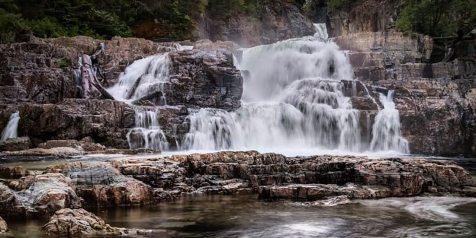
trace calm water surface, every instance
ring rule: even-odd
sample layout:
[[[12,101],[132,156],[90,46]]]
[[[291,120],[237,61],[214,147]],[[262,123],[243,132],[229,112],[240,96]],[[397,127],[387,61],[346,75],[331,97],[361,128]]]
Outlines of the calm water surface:
[[[379,200],[363,200],[341,205],[324,207],[295,202],[268,202],[259,200],[254,196],[197,196],[183,198],[175,202],[139,207],[100,209],[94,208],[88,209],[104,219],[113,226],[131,228],[153,229],[159,231],[160,237],[343,237],[476,237],[476,199],[445,197],[392,198]],[[41,227],[46,221],[34,220],[24,221],[7,219],[11,233],[11,237],[42,237]]]
[[[255,195],[243,196],[189,196],[173,202],[139,207],[99,208],[87,208],[92,212],[99,216],[112,226],[128,228],[153,229],[160,233],[151,237],[241,237],[245,238],[264,237],[426,237],[476,237],[476,199],[470,198],[443,197],[393,198],[378,200],[363,200],[335,206],[318,206],[306,203],[290,202],[268,202],[257,199]],[[4,217],[11,231],[7,237],[29,238],[36,237],[44,237],[42,227],[48,220]],[[0,158],[0,165],[21,165],[31,169],[42,170],[50,165],[64,163],[65,159],[46,157]],[[476,179],[475,160],[452,158],[472,173]],[[118,156],[109,157],[99,156],[97,157],[81,157],[69,158],[68,161],[102,161],[115,158],[125,158]]]

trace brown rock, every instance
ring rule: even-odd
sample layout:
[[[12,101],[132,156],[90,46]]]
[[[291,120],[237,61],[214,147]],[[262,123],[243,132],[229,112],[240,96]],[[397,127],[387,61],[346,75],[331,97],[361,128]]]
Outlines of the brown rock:
[[[43,175],[36,175],[32,185],[27,189],[16,193],[16,197],[23,208],[28,212],[43,214],[50,214],[58,210],[65,208],[76,208],[80,207],[83,200],[76,195],[75,188],[70,179],[61,174],[48,173]]]
[[[105,223],[102,219],[91,213],[90,213],[83,209],[63,209],[55,212],[55,214],[51,217],[49,222],[44,226],[45,233],[50,236],[70,236],[91,235],[95,234],[108,235],[120,235],[120,230]]]
[[[8,227],[6,222],[4,221],[2,217],[0,217],[0,234],[2,234],[8,232]]]
[[[30,148],[31,146],[31,142],[29,138],[30,137],[21,137],[17,138],[12,138],[2,142],[0,142],[0,151],[15,151],[26,150]]]

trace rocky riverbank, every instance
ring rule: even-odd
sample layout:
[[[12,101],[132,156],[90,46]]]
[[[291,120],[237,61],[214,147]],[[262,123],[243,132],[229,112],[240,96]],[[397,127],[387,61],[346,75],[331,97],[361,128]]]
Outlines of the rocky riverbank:
[[[19,167],[2,167],[0,175],[0,214],[5,215],[51,216],[55,214],[50,223],[55,225],[62,215],[77,217],[75,213],[85,213],[77,209],[87,206],[117,206],[156,203],[194,194],[223,195],[256,194],[259,198],[268,200],[285,199],[308,201],[320,200],[339,196],[349,199],[370,199],[390,197],[403,197],[429,195],[434,196],[443,196],[447,195],[476,197],[476,185],[469,174],[462,168],[450,161],[415,159],[370,159],[366,157],[340,156],[318,156],[290,158],[277,154],[261,154],[250,150],[250,152],[221,152],[210,154],[179,155],[162,158],[136,159],[124,159],[93,163],[74,162],[51,166],[44,171],[32,171]],[[50,234],[63,231],[47,229]],[[96,229],[94,224],[90,223],[91,231]],[[68,225],[84,224],[78,221]],[[59,226],[46,225],[52,229]],[[57,213],[62,209],[73,209]],[[92,223],[104,224],[100,220]],[[82,220],[90,218],[74,218]]]

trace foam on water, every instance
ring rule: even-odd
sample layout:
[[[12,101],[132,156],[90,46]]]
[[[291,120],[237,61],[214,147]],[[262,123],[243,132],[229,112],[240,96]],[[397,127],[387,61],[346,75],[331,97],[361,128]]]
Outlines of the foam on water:
[[[8,139],[13,138],[17,138],[17,133],[18,125],[20,118],[19,112],[17,111],[10,115],[9,120],[6,126],[2,132],[1,136],[0,141],[5,141]]]

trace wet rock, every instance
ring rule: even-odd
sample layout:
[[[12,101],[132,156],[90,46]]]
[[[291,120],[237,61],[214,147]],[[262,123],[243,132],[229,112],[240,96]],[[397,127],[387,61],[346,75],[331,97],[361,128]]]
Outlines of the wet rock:
[[[1,166],[0,169],[0,178],[5,179],[18,179],[22,177],[26,176],[30,174],[30,171],[27,169],[23,167],[19,166]]]
[[[50,140],[46,142],[38,145],[38,148],[49,149],[60,147],[63,147],[74,148],[81,151],[81,150],[86,151],[104,151],[107,149],[103,145],[97,144],[91,141],[87,141],[65,140]]]
[[[160,235],[164,231],[156,230],[151,230],[133,229],[112,227],[99,217],[83,209],[61,209],[63,210],[56,211],[54,215],[50,219],[50,220],[43,228],[47,236],[76,236],[89,235],[112,236],[140,236],[144,235],[149,236],[153,235],[154,236]]]
[[[464,57],[458,58],[451,62],[429,63],[434,41],[428,36],[409,37],[397,32],[357,32],[337,37],[335,41],[342,49],[350,50],[349,55],[350,62],[354,69],[355,75],[360,81],[370,85],[369,90],[386,94],[388,90],[395,90],[395,99],[396,107],[399,111],[402,133],[409,142],[411,153],[451,156],[457,156],[461,155],[472,157],[476,151],[474,136],[476,128],[473,99],[475,95],[473,91],[476,86],[474,79],[476,66],[474,62]],[[362,101],[352,98],[353,104],[363,109],[368,109]],[[377,101],[379,97],[374,97]]]
[[[47,174],[35,176],[32,185],[27,189],[16,193],[16,197],[23,208],[29,213],[38,213],[44,215],[51,214],[58,210],[65,208],[80,208],[83,200],[76,194],[74,186],[70,179],[61,174],[53,173],[49,173]]]
[[[96,234],[105,235],[120,235],[121,233],[119,229],[111,226],[105,223],[102,219],[91,213],[90,213],[83,209],[61,209],[63,210],[56,211],[54,215],[50,219],[50,220],[44,227],[45,233],[50,236],[69,236],[92,235]]]
[[[0,142],[0,151],[15,151],[26,150],[30,148],[31,146],[31,142],[29,138],[30,137],[21,137],[17,138],[12,138],[2,142]]]
[[[64,157],[82,155],[84,154],[84,151],[73,148],[65,147],[59,147],[57,148],[46,149],[40,148],[36,148],[27,150],[17,151],[10,151],[4,152],[5,155],[10,156],[53,156]]]
[[[91,137],[97,142],[107,146],[112,146],[116,148],[128,148],[126,137],[129,128],[134,125],[134,111],[128,106],[122,102],[107,100],[67,99],[56,105],[46,104],[24,104],[20,106],[20,113],[21,117],[18,130],[18,134],[28,134],[33,141],[58,140],[64,140],[80,138]]]
[[[2,183],[0,183],[0,214],[5,215],[11,215],[20,213],[20,209],[17,207],[19,203],[17,199],[13,190],[12,190],[7,186]]]
[[[0,217],[0,234],[2,234],[8,232],[8,227],[6,222],[4,221],[2,217]]]
[[[87,204],[104,206],[113,205],[122,205],[145,204],[152,201],[152,197],[150,189],[148,186],[140,181],[122,174],[109,163],[97,163],[92,165],[84,163],[72,163],[49,167],[46,171],[50,172],[62,173],[71,178],[73,183],[75,184],[78,195],[85,199]]]
[[[476,186],[470,175],[461,167],[450,161],[415,159],[370,159],[366,157],[342,156],[317,156],[293,158],[277,154],[261,154],[255,151],[248,152],[221,152],[209,154],[176,155],[171,157],[146,159],[127,159],[91,164],[75,163],[53,166],[46,172],[60,172],[71,178],[81,196],[90,204],[138,204],[173,199],[184,194],[244,194],[256,192],[264,199],[289,199],[318,200],[336,196],[345,196],[349,199],[369,199],[373,198],[419,196],[426,194],[440,195],[450,194],[466,196],[475,196]]]

